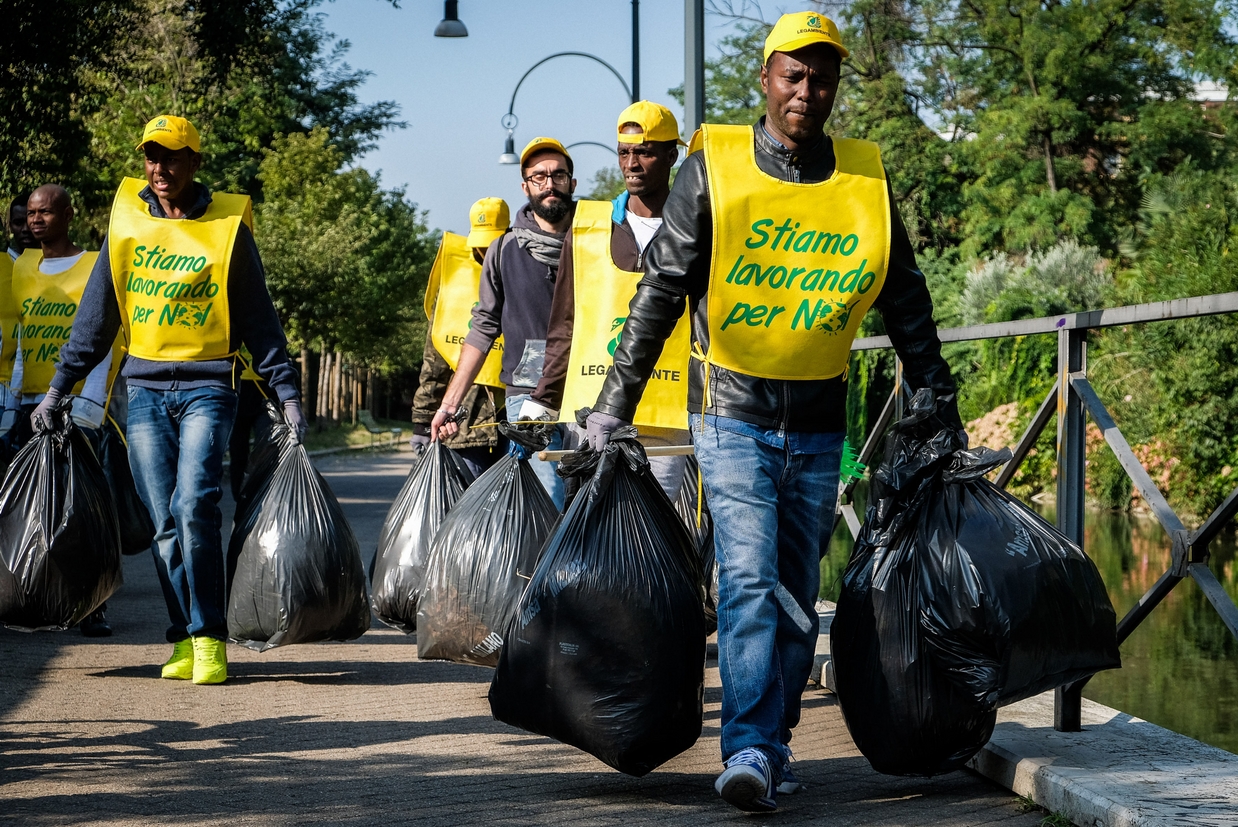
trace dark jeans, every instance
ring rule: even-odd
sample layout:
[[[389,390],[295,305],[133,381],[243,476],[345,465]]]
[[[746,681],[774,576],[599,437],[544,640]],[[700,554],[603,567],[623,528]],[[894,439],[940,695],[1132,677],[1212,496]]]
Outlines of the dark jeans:
[[[222,464],[236,415],[237,395],[232,389],[212,387],[164,392],[130,385],[128,434],[130,461],[137,489],[157,528],[153,546],[155,561],[170,619],[167,640],[174,643],[191,635],[227,640],[224,552],[221,539]]]

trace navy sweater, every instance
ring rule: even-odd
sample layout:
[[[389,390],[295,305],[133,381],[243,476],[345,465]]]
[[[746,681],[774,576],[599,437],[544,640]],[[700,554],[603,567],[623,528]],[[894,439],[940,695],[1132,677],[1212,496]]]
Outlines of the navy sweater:
[[[253,235],[247,226],[241,224],[235,240],[228,276],[228,298],[231,321],[231,348],[236,351],[243,342],[252,354],[256,371],[267,381],[281,402],[298,397],[297,374],[287,357],[287,342],[266,286],[265,275]],[[106,238],[83,293],[69,341],[61,348],[59,365],[51,386],[66,395],[109,353],[122,323],[113,281],[108,244]],[[235,388],[235,361],[231,359],[171,362],[146,360],[127,356],[122,372],[130,385],[158,390],[180,390],[207,387]],[[186,217],[193,219],[203,215],[211,202],[210,192],[203,184],[195,183],[197,201]],[[155,218],[167,217],[149,186],[139,193]]]

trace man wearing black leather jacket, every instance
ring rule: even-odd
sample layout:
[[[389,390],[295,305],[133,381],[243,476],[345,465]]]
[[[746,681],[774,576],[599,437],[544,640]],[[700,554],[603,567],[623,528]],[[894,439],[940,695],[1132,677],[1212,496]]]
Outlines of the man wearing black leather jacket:
[[[776,792],[793,793],[800,786],[789,764],[791,730],[796,726],[817,640],[818,540],[821,504],[835,500],[845,424],[846,367],[851,343],[868,306],[879,309],[910,384],[952,394],[955,388],[937,336],[932,301],[887,182],[875,144],[824,135],[846,50],[832,21],[812,12],[784,15],[767,39],[761,79],[768,112],[754,127],[703,127],[680,170],[663,213],[664,223],[647,250],[645,273],[631,304],[623,338],[588,425],[590,445],[600,451],[613,431],[630,420],[665,341],[687,307],[699,357],[691,365],[689,403],[693,437],[715,526],[719,573],[719,659],[723,684],[722,755],[726,767],[715,785],[722,798],[745,811],[772,811]],[[952,403],[945,415],[962,427]]]

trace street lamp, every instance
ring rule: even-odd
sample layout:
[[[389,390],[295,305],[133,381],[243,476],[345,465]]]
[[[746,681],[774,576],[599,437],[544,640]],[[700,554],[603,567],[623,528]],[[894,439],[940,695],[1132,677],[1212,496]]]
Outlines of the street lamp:
[[[514,130],[519,121],[514,112],[514,105],[519,89],[527,77],[537,68],[548,61],[562,57],[582,57],[593,61],[603,66],[611,72],[621,84],[625,93],[632,102],[637,101],[625,78],[610,64],[593,54],[573,51],[555,53],[540,60],[528,69],[519,80],[512,94],[508,111],[501,119],[501,124],[507,131],[504,151],[499,158],[499,163],[509,165],[519,163],[519,159],[514,150]]]
[[[458,0],[445,0],[444,18],[437,26],[434,32],[435,37],[451,38],[468,37],[467,27],[458,19]]]
[[[605,149],[618,157],[618,153],[615,147],[594,141],[578,141],[567,145],[566,148],[569,149],[579,146],[588,145]]]

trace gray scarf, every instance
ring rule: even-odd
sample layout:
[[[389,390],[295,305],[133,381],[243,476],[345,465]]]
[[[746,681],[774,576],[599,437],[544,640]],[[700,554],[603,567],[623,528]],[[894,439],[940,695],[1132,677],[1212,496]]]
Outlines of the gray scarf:
[[[554,234],[523,227],[515,227],[511,230],[518,245],[536,260],[550,267],[557,273],[558,265],[566,233],[560,234]]]

